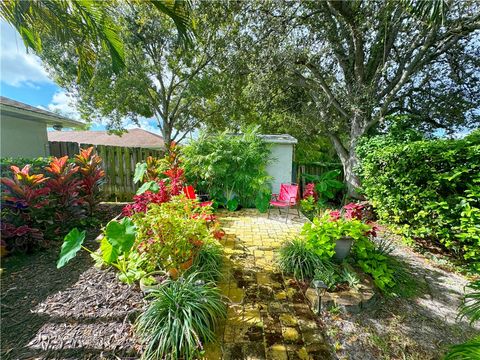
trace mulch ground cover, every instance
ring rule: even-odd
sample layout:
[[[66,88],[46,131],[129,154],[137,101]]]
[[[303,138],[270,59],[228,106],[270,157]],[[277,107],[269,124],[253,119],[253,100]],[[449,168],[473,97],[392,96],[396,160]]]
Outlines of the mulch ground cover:
[[[113,358],[138,358],[137,346],[132,335],[131,323],[143,305],[142,297],[139,290],[122,284],[116,278],[115,272],[102,270],[93,267],[93,261],[87,252],[81,251],[68,265],[61,269],[55,269],[61,243],[52,243],[51,248],[31,254],[9,256],[2,260],[3,273],[1,277],[1,359],[90,359]],[[99,234],[103,225],[120,213],[122,205],[114,204],[101,204],[96,215],[101,223],[96,227],[89,229],[86,242],[88,248],[95,248],[99,245],[94,240]]]

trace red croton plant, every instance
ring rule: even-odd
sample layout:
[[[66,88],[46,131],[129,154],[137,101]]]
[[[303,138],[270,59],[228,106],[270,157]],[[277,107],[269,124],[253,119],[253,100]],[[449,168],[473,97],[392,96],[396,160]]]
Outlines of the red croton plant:
[[[92,214],[95,205],[98,201],[99,195],[99,189],[104,177],[104,173],[101,167],[101,158],[93,152],[93,147],[83,150],[75,158],[75,162],[69,162],[67,156],[59,158],[54,157],[48,165],[44,167],[42,174],[30,174],[31,166],[27,165],[20,170],[17,166],[11,166],[11,177],[2,177],[0,181],[2,186],[2,206],[1,215],[2,219],[1,230],[2,246],[12,250],[27,251],[48,245],[44,234],[48,232],[48,240],[73,226],[88,214]]]
[[[143,184],[154,182],[155,190],[147,190],[137,195],[133,196],[133,202],[124,207],[122,212],[124,216],[130,217],[137,213],[146,213],[148,209],[149,204],[159,204],[168,202],[175,196],[182,194],[184,186],[186,185],[185,172],[183,168],[178,147],[173,141],[164,159],[157,159],[150,156],[145,160],[145,167],[141,180]],[[212,209],[208,205],[208,209],[204,209],[192,215],[192,218],[209,223],[211,232],[215,238],[220,239],[225,235],[224,231],[220,229],[219,225],[216,221],[216,216],[212,213]]]

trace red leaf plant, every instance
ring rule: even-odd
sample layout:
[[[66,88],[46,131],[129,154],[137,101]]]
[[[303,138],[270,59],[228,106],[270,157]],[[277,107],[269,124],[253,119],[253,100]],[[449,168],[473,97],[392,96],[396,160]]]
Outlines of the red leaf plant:
[[[303,194],[303,199],[308,199],[309,197],[313,197],[315,201],[315,203],[318,199],[318,195],[316,191],[315,190],[315,184],[313,183],[308,183],[305,187]]]
[[[141,212],[144,213],[146,212],[150,203],[160,204],[169,201],[171,196],[164,181],[158,181],[159,189],[157,193],[151,191],[147,191],[139,195],[135,195],[133,198],[133,203],[127,205],[123,208],[122,213],[125,216],[132,216],[133,214]]]
[[[69,219],[76,219],[84,215],[84,210],[82,206],[83,202],[79,195],[81,181],[74,175],[79,171],[79,167],[72,163],[68,163],[68,156],[58,158],[54,157],[50,164],[44,168],[50,175],[49,179],[46,183],[46,185],[50,190],[51,197],[55,204],[55,219],[60,222],[66,221]]]
[[[95,207],[99,201],[100,187],[104,181],[105,173],[101,166],[102,161],[101,157],[93,153],[93,146],[86,149],[81,149],[80,154],[75,155],[75,164],[79,167],[79,171],[82,176],[80,178],[80,193],[84,202],[88,205],[88,211],[90,215],[93,213]]]
[[[1,235],[2,240],[7,248],[24,251],[28,251],[40,246],[44,245],[43,233],[37,226],[47,218],[44,209],[49,203],[47,196],[51,190],[46,187],[42,187],[48,179],[42,174],[30,174],[30,166],[27,165],[20,170],[17,166],[11,166],[12,174],[12,178],[2,177],[0,181],[3,188],[2,195],[2,212]]]
[[[342,210],[336,210],[330,211],[330,221],[337,221],[341,219],[350,220],[358,220],[363,221],[364,216],[363,215],[364,206],[362,204],[354,203],[350,203],[343,206]],[[376,237],[379,229],[378,225],[372,221],[367,221],[366,224],[370,226],[370,230],[364,233],[367,237]]]

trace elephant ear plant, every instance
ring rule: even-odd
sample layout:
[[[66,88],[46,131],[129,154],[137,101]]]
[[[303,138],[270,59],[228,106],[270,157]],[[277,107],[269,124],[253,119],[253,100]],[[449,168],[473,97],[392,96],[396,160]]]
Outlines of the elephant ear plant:
[[[100,244],[100,253],[94,252],[83,245],[86,235],[86,231],[80,231],[76,228],[72,229],[65,237],[61,249],[59,258],[57,262],[57,269],[65,266],[70,260],[74,258],[80,249],[82,249],[90,253],[94,259],[101,262],[116,267],[120,272],[119,279],[130,284],[144,275],[136,272],[131,266],[132,262],[130,258],[132,248],[135,242],[136,232],[135,226],[130,218],[126,217],[119,221],[113,220],[108,223],[105,229],[105,235]]]

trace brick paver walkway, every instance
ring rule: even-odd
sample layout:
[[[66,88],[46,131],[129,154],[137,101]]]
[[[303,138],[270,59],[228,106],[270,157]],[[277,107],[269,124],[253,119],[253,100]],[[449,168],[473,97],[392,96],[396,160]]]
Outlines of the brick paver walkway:
[[[275,252],[283,241],[297,235],[303,224],[303,220],[297,217],[289,219],[288,223],[277,216],[270,219],[254,210],[244,210],[234,213],[221,213],[221,222],[226,234],[222,242],[225,248],[224,278],[219,285],[222,292],[230,300],[226,322],[218,330],[219,344],[207,346],[206,358],[210,360],[223,359],[227,360],[260,359],[330,359],[329,350],[314,315],[306,304],[302,293],[291,279],[284,278],[275,265]]]

